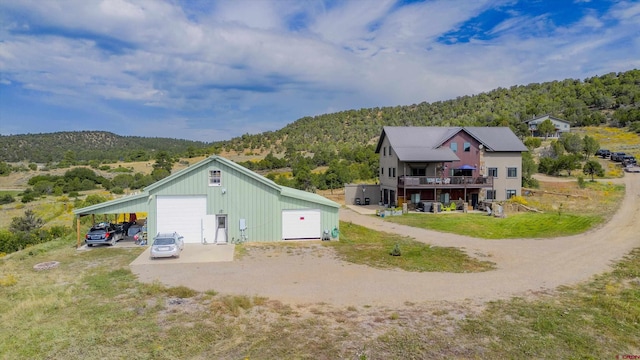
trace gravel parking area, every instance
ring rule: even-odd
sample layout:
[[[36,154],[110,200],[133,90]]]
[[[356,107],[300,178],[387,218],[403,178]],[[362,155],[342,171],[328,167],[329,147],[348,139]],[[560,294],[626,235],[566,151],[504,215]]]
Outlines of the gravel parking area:
[[[378,218],[361,214],[349,209],[341,209],[341,220],[355,223],[377,230],[406,235],[429,244],[462,248],[470,255],[496,262],[497,270],[487,272],[464,274],[440,273],[415,273],[398,270],[382,270],[343,262],[336,258],[332,250],[317,243],[294,247],[262,246],[250,247],[246,256],[239,260],[226,262],[132,264],[131,268],[141,281],[151,282],[157,280],[169,286],[183,285],[200,291],[213,290],[226,294],[258,295],[293,304],[327,303],[339,306],[376,306],[401,307],[408,303],[421,303],[437,301],[484,303],[488,301],[551,291],[561,285],[570,285],[587,280],[594,275],[610,270],[610,265],[640,245],[640,174],[627,174],[623,180],[627,188],[626,196],[619,210],[608,223],[587,233],[563,238],[539,239],[484,240],[414,228],[386,222]]]

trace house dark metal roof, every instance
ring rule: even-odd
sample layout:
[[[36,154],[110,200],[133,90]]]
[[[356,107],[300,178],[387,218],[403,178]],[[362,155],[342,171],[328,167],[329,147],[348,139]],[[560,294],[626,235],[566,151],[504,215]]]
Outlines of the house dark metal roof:
[[[384,127],[376,148],[376,153],[380,153],[382,143],[385,137],[389,139],[391,147],[401,161],[456,161],[460,160],[451,149],[439,147],[446,141],[461,131],[465,131],[483,145],[487,151],[512,152],[518,152],[529,151],[526,147],[508,127]]]
[[[527,147],[522,142],[513,132],[510,128],[506,127],[465,127],[464,130],[483,144],[489,151],[506,152],[519,152],[528,151]]]

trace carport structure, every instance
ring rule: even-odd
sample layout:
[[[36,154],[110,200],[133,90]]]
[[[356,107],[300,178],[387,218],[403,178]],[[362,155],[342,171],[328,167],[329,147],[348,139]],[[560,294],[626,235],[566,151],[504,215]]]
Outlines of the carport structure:
[[[184,236],[185,243],[220,244],[246,240],[262,242],[296,239],[320,239],[325,234],[337,234],[339,219],[338,212],[340,205],[319,195],[282,186],[227,159],[217,156],[211,156],[147,187],[139,194],[133,195],[75,210],[78,223],[81,216],[103,214],[118,214],[138,212],[146,212],[148,232],[151,236],[159,232],[177,232]],[[80,233],[78,229],[78,244],[80,241]]]
[[[108,215],[113,215],[116,219],[122,213],[126,219],[127,214],[147,212],[148,207],[146,194],[136,194],[107,202],[86,207],[79,209],[73,211],[76,216],[77,240],[77,247],[81,247],[81,226],[80,221],[82,217],[90,215],[92,216],[92,223],[96,224],[95,217],[97,215],[104,215],[106,221]]]

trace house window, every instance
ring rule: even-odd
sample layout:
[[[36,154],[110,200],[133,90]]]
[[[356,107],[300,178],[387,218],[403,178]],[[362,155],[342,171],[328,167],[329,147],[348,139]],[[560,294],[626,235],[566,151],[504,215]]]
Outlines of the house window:
[[[386,156],[386,147],[383,147],[383,156]]]
[[[381,168],[381,175],[384,175],[384,168]]]
[[[493,167],[489,167],[491,168],[488,168],[488,176],[493,177],[498,177],[498,169]]]
[[[392,168],[393,175],[392,176],[394,179],[396,176],[396,168]]]
[[[453,142],[451,143],[450,144],[450,149],[455,153],[457,152],[458,144],[454,142]]]
[[[517,177],[517,168],[513,167],[509,167],[508,169],[507,167],[507,177],[509,178],[513,178]]]
[[[506,198],[507,200],[514,196],[516,196],[516,190],[514,189],[510,189],[506,190]]]
[[[392,156],[392,148],[390,145],[389,150],[389,156]]]
[[[411,168],[411,176],[426,176],[426,169],[424,168]]]
[[[495,200],[496,198],[496,190],[487,190],[486,200]]]
[[[220,186],[221,184],[221,170],[210,170],[209,173],[209,186]]]
[[[470,152],[471,150],[471,146],[469,142],[465,142],[464,145],[464,152]]]

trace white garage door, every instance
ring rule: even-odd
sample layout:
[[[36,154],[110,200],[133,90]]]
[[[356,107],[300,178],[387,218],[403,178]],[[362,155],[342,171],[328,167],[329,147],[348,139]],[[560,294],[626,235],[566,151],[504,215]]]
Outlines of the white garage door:
[[[158,196],[157,201],[157,231],[161,233],[166,232],[177,232],[184,237],[184,243],[200,243],[202,238],[202,219],[206,214],[206,196]]]
[[[321,214],[320,210],[312,209],[307,209],[303,210],[282,210],[282,234],[283,239],[317,239],[321,238]]]

